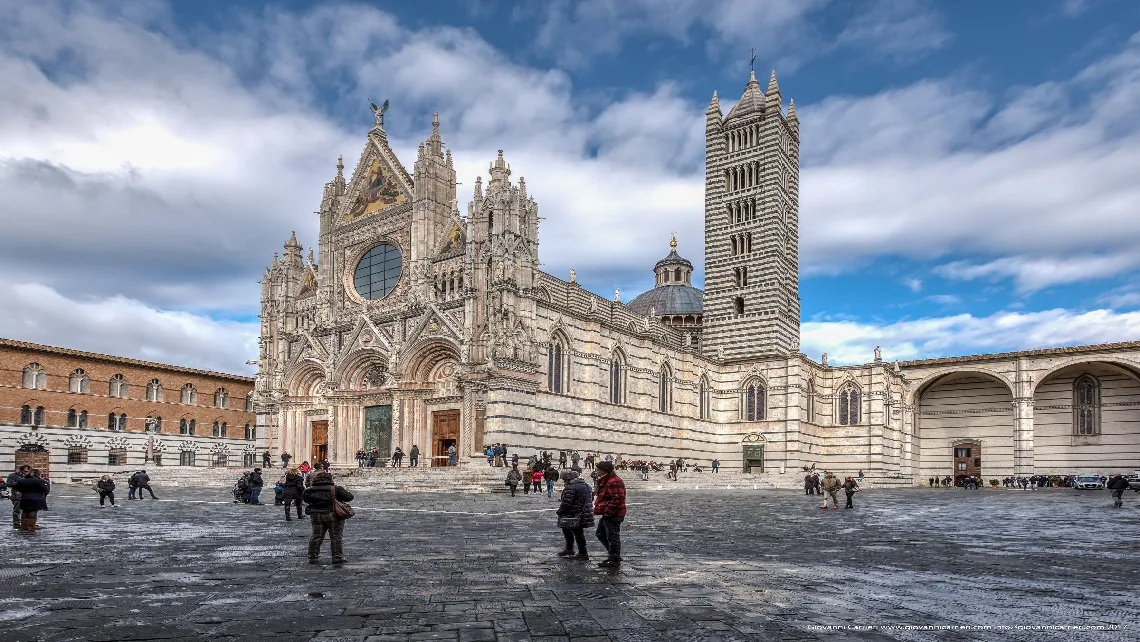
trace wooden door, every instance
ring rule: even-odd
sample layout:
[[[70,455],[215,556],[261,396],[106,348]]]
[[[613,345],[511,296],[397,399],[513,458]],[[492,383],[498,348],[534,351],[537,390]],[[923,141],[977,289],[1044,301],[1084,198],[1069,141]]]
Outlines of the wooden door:
[[[49,473],[50,457],[49,459],[50,452],[45,448],[41,446],[32,444],[19,447],[15,453],[15,469],[17,470],[22,466],[26,465],[30,466],[34,469],[38,469],[45,474]]]
[[[311,422],[312,445],[311,449],[310,464],[315,467],[321,461],[327,458],[328,454],[328,426],[329,422],[325,420],[315,421]]]
[[[459,442],[459,426],[460,412],[456,410],[432,412],[433,465],[446,465],[449,446],[454,445],[458,450]]]

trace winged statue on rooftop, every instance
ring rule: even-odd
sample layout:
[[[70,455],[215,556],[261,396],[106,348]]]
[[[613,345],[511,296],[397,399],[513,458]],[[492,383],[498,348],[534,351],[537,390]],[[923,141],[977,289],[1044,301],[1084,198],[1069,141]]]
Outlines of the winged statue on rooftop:
[[[386,99],[381,107],[378,107],[375,103],[370,100],[370,106],[378,125],[383,126],[383,116],[389,107],[389,100]]]

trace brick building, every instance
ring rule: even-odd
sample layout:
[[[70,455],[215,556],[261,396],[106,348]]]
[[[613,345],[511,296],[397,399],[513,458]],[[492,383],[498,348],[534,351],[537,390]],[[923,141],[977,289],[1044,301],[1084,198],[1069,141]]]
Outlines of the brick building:
[[[144,466],[244,466],[255,461],[257,437],[251,397],[253,378],[4,339],[0,339],[0,467],[7,469],[25,463],[48,469],[63,481],[70,474],[113,472]]]

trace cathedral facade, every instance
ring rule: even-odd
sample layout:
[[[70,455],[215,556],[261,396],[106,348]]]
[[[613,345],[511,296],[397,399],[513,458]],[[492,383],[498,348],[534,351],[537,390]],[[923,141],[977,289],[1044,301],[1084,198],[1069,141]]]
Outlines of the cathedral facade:
[[[522,177],[515,179],[502,151],[476,183],[465,214],[458,210],[454,164],[435,119],[409,174],[389,146],[380,108],[352,176],[345,178],[342,163],[320,199],[318,251],[305,253],[293,234],[263,275],[260,354],[255,397],[259,431],[273,454],[348,464],[360,449],[420,448],[429,463],[440,465],[453,445],[465,461],[493,442],[517,452],[578,449],[626,458],[720,460],[726,469],[766,475],[793,473],[806,466],[866,474],[885,483],[910,484],[930,476],[985,476],[1140,468],[1140,342],[889,363],[878,354],[864,366],[833,366],[800,353],[798,280],[799,124],[793,102],[785,110],[774,72],[766,90],[751,76],[738,103],[724,116],[715,93],[706,115],[704,288],[692,286],[693,267],[674,238],[668,253],[654,268],[656,287],[627,303],[593,294],[578,283],[572,270],[566,280],[539,270],[538,206]]]

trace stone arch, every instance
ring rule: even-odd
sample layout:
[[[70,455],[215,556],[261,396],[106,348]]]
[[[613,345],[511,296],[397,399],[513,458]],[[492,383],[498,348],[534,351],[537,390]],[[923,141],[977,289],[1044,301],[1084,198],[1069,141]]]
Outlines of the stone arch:
[[[915,405],[920,398],[921,394],[948,375],[957,374],[978,374],[998,380],[1008,388],[1012,397],[1017,386],[1002,373],[992,370],[975,366],[966,365],[941,369],[925,375],[914,389],[908,394],[906,404]]]
[[[292,369],[287,378],[285,387],[288,395],[296,397],[312,396],[319,393],[319,386],[325,382],[325,370],[319,363],[309,360],[304,360]]]
[[[441,338],[436,338],[418,345],[408,352],[402,374],[404,380],[425,381],[434,381],[432,377],[439,376],[442,366],[449,362],[454,365],[459,365],[461,352],[459,346],[447,339]]]
[[[335,368],[332,379],[340,390],[362,390],[366,381],[370,381],[369,385],[371,386],[376,378],[375,371],[387,371],[389,364],[389,358],[387,354],[377,349],[369,348],[363,348],[346,355]]]
[[[1038,388],[1057,373],[1074,366],[1086,365],[1093,366],[1106,366],[1111,369],[1118,370],[1140,382],[1140,362],[1125,358],[1101,355],[1093,356],[1089,356],[1072,358],[1061,362],[1035,378],[1033,392],[1036,393]]]

